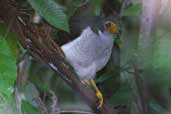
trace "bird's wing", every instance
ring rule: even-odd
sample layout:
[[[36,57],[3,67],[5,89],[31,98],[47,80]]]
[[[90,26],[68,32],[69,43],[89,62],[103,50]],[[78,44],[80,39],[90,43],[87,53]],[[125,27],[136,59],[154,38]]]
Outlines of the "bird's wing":
[[[103,33],[99,31],[100,40],[101,38],[103,42],[101,49],[97,54],[96,58],[97,57],[95,60],[96,66],[96,71],[98,71],[102,69],[107,63],[110,57],[112,52],[113,42],[114,39],[112,38],[113,36],[112,35],[107,33]]]
[[[111,55],[112,49],[113,48],[111,48],[103,50],[103,54],[102,52],[101,55],[98,59],[95,60],[96,66],[96,71],[100,71],[107,63]]]

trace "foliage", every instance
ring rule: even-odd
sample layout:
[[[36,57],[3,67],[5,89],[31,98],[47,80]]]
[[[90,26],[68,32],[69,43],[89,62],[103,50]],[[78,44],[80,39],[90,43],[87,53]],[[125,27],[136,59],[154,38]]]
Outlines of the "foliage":
[[[102,6],[102,2],[104,1],[100,0],[92,0],[91,3],[93,7],[93,11],[95,15],[100,15],[102,7],[100,6]]]
[[[59,0],[56,2],[53,0],[28,0],[29,2],[36,12],[52,25],[57,28],[63,30],[67,32],[69,32],[69,26],[68,22],[70,17],[73,16],[76,10],[86,3],[86,0],[84,4],[84,2],[80,0],[66,0],[66,2],[65,3],[61,5],[60,2],[64,2]],[[102,0],[94,0],[90,1],[90,6],[92,7],[89,13],[93,13],[93,15],[100,15],[101,12]]]
[[[124,11],[123,16],[136,16],[140,14],[142,10],[142,4],[138,3],[134,4],[133,4],[127,7]]]
[[[154,101],[153,100],[151,104],[150,104],[152,109],[152,113],[155,114],[166,114],[167,113],[165,109],[156,102]]]
[[[55,26],[55,27],[66,31],[69,32],[69,28],[67,15],[64,12],[64,10],[65,8],[61,6],[53,0],[28,0],[32,6],[40,16],[41,16],[52,25]]]
[[[24,101],[22,103],[22,112],[24,112],[24,114],[38,114],[38,110],[30,104],[28,102]]]
[[[1,103],[0,110],[1,111],[6,107],[11,107],[11,106],[13,103],[13,98],[14,84],[16,79],[17,73],[16,57],[17,53],[16,48],[17,50],[16,43],[14,40],[15,39],[14,34],[8,33],[7,34],[5,38],[4,36],[6,33],[6,29],[2,26],[1,25],[0,32],[0,97],[1,95],[0,99],[4,99],[5,100],[0,100],[0,105]],[[10,113],[10,109],[6,111]]]

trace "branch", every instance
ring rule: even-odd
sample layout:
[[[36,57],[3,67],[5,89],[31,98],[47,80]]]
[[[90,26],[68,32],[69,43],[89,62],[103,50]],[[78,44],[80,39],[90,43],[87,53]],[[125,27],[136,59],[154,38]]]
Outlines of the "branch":
[[[97,109],[98,105],[98,99],[95,95],[95,92],[88,88],[83,84],[82,84],[77,75],[72,68],[66,61],[63,53],[60,48],[58,44],[57,44],[52,40],[51,36],[46,33],[50,29],[49,25],[45,24],[45,23],[38,27],[29,23],[26,22],[26,25],[21,24],[17,18],[19,16],[20,16],[14,1],[6,0],[0,0],[0,17],[4,22],[7,26],[11,17],[14,17],[14,19],[10,29],[11,31],[15,32],[18,37],[18,39],[23,47],[29,50],[30,54],[37,59],[40,60],[50,66],[56,73],[60,74],[60,76],[75,92],[79,93],[79,94],[84,100],[96,113],[101,114],[116,114],[114,113],[119,111],[115,110],[114,110],[112,106],[105,102],[103,106],[99,109]]]
[[[147,76],[148,78],[147,70],[150,70],[152,67],[152,63],[154,40],[157,23],[159,15],[160,7],[160,0],[141,0],[142,2],[143,8],[141,17],[140,34],[138,41],[138,64],[139,65],[135,66],[135,79],[139,94],[140,98],[141,105],[142,107],[142,111],[141,109],[142,114],[150,114],[152,113],[150,109],[149,100],[150,95],[149,94],[148,81],[147,83],[148,79],[144,76]],[[140,71],[137,69],[142,69],[142,72],[138,72]]]
[[[151,59],[153,51],[153,45],[155,34],[156,29],[158,20],[159,19],[160,5],[160,0],[142,0],[143,9],[141,18],[140,33],[139,42],[138,40],[139,51],[140,61],[142,65],[140,66],[145,67],[147,67],[145,66],[151,65]]]

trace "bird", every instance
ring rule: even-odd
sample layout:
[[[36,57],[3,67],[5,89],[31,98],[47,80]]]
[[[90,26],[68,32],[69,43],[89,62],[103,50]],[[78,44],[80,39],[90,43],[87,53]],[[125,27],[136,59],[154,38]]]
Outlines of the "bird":
[[[113,46],[114,44],[114,34],[119,32],[118,28],[120,28],[114,22],[110,21],[107,21],[103,23],[103,29],[101,30],[99,29],[98,31],[94,32],[90,25],[84,28],[79,36],[73,40],[67,43],[62,45],[61,48],[64,53],[66,59],[74,69],[80,80],[86,84],[91,84],[95,91],[96,95],[97,96],[99,100],[99,104],[97,108],[98,108],[102,107],[103,103],[103,96],[99,89],[98,88],[94,80],[97,72],[104,68],[108,61],[111,55]]]

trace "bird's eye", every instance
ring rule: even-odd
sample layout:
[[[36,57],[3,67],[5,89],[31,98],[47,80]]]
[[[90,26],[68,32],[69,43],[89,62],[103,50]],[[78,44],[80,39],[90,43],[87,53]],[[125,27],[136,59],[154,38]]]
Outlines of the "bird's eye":
[[[106,25],[105,26],[108,28],[112,25],[110,24],[112,23],[108,22],[104,24]]]
[[[114,23],[110,21],[107,21],[104,25],[105,32],[106,31],[112,33],[117,33],[118,31],[118,26]]]

